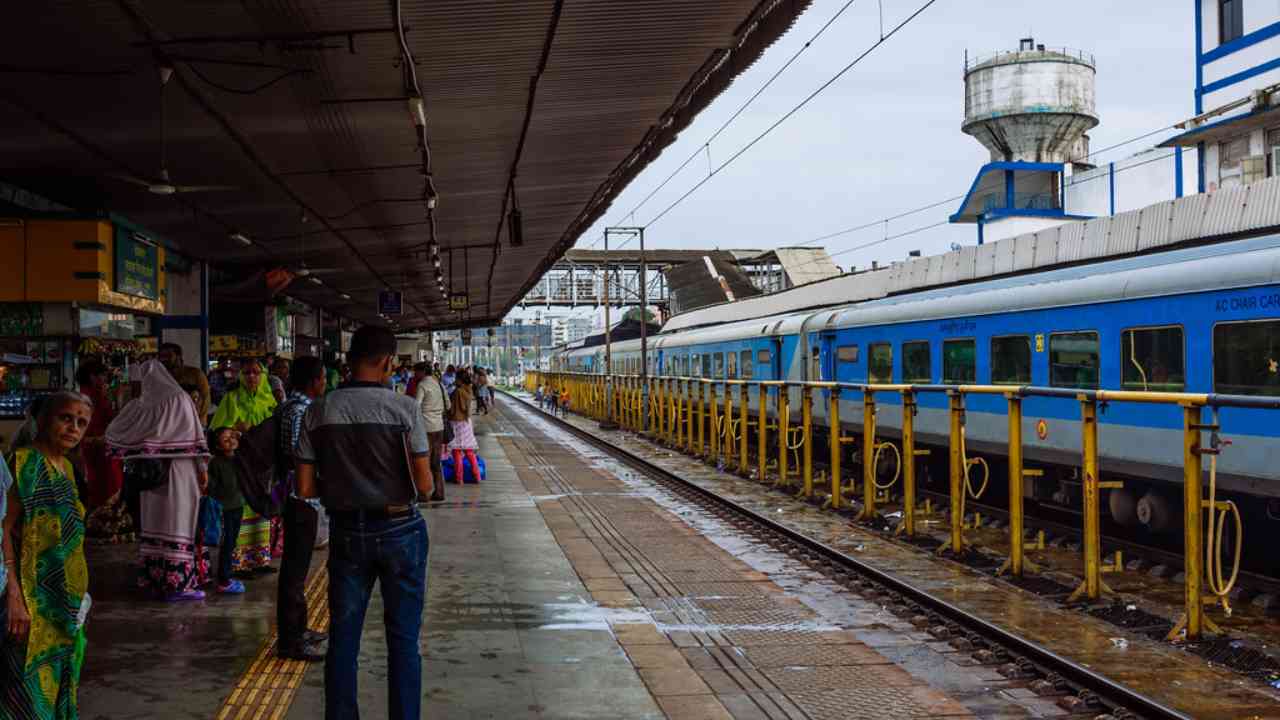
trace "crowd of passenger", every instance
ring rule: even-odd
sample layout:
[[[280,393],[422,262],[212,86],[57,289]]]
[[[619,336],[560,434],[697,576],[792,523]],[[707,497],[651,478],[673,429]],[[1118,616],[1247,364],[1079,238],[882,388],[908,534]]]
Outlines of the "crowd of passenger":
[[[328,393],[353,382],[351,367],[310,357],[245,360],[207,375],[184,362],[181,346],[165,343],[156,357],[129,367],[130,399],[116,410],[110,388],[112,370],[96,359],[82,360],[76,374],[77,389],[40,397],[28,410],[26,422],[13,437],[0,468],[0,516],[3,520],[0,585],[0,717],[76,718],[77,687],[86,649],[84,627],[91,607],[85,542],[138,542],[136,586],[143,598],[173,603],[199,602],[211,594],[234,596],[277,572],[277,653],[284,658],[313,661],[325,658],[326,634],[308,629],[304,588],[314,549],[327,543],[326,513],[319,500],[300,494],[295,463],[308,407]],[[444,459],[450,455],[453,481],[462,484],[468,466],[476,483],[482,478],[471,414],[489,412],[495,394],[486,369],[403,363],[390,375],[390,387],[413,398],[428,439],[433,484],[423,501],[445,500]]]

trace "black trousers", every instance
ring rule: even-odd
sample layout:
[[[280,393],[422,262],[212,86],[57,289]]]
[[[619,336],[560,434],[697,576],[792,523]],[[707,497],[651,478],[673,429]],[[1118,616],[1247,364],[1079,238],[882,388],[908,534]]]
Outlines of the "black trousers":
[[[302,644],[304,634],[307,629],[307,610],[305,592],[306,581],[317,537],[318,513],[309,503],[291,496],[286,502],[282,514],[284,538],[284,548],[278,583],[277,624],[278,646],[282,648],[296,648]]]
[[[224,509],[222,521],[223,523],[221,541],[218,554],[217,581],[219,585],[224,585],[230,582],[232,578],[232,555],[237,543],[243,517],[243,510],[241,506],[233,509]]]

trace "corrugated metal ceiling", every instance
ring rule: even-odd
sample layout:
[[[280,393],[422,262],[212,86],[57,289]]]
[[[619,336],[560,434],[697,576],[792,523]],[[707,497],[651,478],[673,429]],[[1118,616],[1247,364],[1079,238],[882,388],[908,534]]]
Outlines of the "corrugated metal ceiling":
[[[503,315],[679,130],[790,25],[810,0],[469,0],[465,2],[404,2],[400,12],[427,114],[433,183],[440,195],[435,217],[446,278],[452,290],[469,294],[471,313],[450,313],[436,286],[425,244],[429,237],[421,154],[406,101],[406,81],[392,0],[260,0],[236,3],[144,0],[61,0],[29,4],[9,14],[11,31],[0,59],[0,176],[85,210],[110,209],[152,229],[189,254],[229,267],[325,267],[324,286],[294,283],[290,293],[359,320],[374,321],[374,294],[385,285],[406,291],[405,328],[489,323]],[[164,92],[167,166],[175,184],[234,184],[235,191],[157,196],[111,175],[155,176],[160,164],[158,66],[170,62],[176,71]],[[524,246],[510,248],[502,221],[507,190],[535,79],[537,92],[514,182],[524,221]],[[246,249],[227,239],[235,230],[256,242]]]

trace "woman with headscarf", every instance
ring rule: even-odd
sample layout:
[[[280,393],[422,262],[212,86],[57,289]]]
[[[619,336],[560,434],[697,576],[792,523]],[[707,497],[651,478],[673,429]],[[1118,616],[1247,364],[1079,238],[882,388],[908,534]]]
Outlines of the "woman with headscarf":
[[[107,428],[106,439],[109,452],[127,461],[160,461],[164,479],[158,487],[141,493],[139,505],[141,572],[138,584],[154,597],[170,601],[199,600],[205,595],[198,587],[207,563],[207,550],[195,545],[200,498],[207,483],[207,465],[210,455],[196,405],[159,361],[147,361],[137,367],[137,378],[141,386],[141,396],[125,406]]]
[[[42,720],[66,720],[77,717],[77,689],[86,646],[84,624],[88,603],[88,575],[84,552],[84,509],[79,498],[68,453],[79,443],[90,420],[92,406],[88,398],[73,392],[60,392],[48,397],[37,416],[38,429],[30,445],[17,449],[10,459],[14,482],[8,491],[3,529],[3,548],[7,574],[3,629],[8,637],[0,645],[0,717]]]
[[[277,404],[262,364],[246,361],[241,368],[239,386],[225,394],[210,424],[212,430],[228,427],[245,432],[272,417]],[[233,571],[241,573],[253,571],[272,572],[270,565],[273,543],[272,522],[256,513],[246,502],[240,533],[232,557]]]

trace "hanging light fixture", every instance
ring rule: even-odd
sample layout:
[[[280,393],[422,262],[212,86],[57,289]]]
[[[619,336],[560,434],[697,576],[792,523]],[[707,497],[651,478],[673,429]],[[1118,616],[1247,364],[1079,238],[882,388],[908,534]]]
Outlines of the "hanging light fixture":
[[[229,239],[233,240],[243,246],[248,246],[252,245],[252,240],[241,232],[234,232],[229,235]]]

